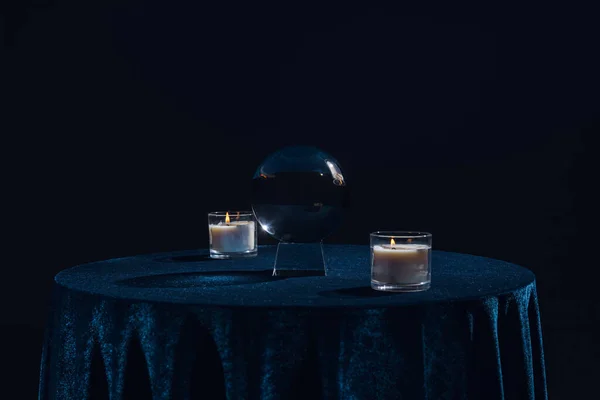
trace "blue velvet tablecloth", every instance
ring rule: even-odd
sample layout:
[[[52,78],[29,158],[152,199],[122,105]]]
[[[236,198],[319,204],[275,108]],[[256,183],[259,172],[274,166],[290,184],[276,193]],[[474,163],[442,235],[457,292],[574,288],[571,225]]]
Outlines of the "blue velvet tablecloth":
[[[257,258],[234,260],[210,260],[204,250],[129,257],[88,264],[66,270],[56,275],[52,314],[48,324],[41,365],[40,399],[246,399],[547,399],[541,329],[534,274],[528,270],[506,262],[468,255],[433,251],[432,289],[418,293],[386,293],[370,290],[369,251],[368,246],[325,246],[327,277],[280,278],[270,276],[276,248],[260,246]]]

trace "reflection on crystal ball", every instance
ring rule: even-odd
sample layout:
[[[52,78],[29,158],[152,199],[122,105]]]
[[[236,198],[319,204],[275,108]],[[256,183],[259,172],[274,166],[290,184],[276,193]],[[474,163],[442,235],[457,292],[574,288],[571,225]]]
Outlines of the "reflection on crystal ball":
[[[314,147],[295,146],[282,149],[270,155],[257,169],[252,181],[252,206],[255,216],[264,230],[280,241],[294,243],[318,242],[334,231],[340,225],[348,200],[348,187],[338,162],[328,154]]]

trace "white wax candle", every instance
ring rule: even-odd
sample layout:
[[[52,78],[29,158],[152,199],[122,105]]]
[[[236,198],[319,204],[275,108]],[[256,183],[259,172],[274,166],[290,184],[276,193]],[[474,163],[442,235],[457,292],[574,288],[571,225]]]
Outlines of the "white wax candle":
[[[422,244],[401,244],[397,245],[379,245],[373,246],[372,275],[373,280],[384,283],[418,283],[425,282],[429,273],[429,260],[430,246]]]
[[[211,249],[221,253],[243,252],[255,249],[255,221],[235,221],[228,224],[209,224],[210,242]]]

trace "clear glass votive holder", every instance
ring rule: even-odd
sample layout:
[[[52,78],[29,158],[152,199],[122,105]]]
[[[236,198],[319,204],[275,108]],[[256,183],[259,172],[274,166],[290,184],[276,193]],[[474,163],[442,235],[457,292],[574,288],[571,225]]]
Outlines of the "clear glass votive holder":
[[[221,212],[212,212],[208,213],[209,242],[210,257],[217,259],[227,259],[245,257],[253,257],[257,255],[257,224],[251,211],[225,211]]]
[[[431,262],[432,234],[424,232],[390,231],[378,231],[370,234],[371,272],[371,286],[374,290],[397,292],[415,292],[429,289],[431,282]]]

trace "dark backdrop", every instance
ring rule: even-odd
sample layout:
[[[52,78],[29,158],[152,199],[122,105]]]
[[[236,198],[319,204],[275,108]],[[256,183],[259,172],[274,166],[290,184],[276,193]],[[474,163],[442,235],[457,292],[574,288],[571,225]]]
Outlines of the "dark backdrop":
[[[268,154],[285,145],[306,144],[318,146],[338,159],[352,188],[352,204],[343,228],[325,240],[330,243],[368,243],[368,232],[380,229],[426,230],[434,234],[434,248],[504,259],[527,267],[537,273],[544,328],[550,395],[554,399],[587,398],[598,370],[600,333],[593,325],[599,318],[591,207],[597,179],[592,167],[595,136],[599,134],[598,99],[597,23],[591,10],[565,8],[470,4],[384,5],[318,4],[279,2],[271,4],[147,0],[115,1],[6,0],[2,3],[1,100],[3,226],[6,230],[1,285],[2,316],[0,334],[2,380],[22,390],[22,399],[35,397],[41,343],[53,276],[62,269],[89,261],[145,253],[207,246],[206,211],[249,208],[250,180],[255,168]]]

